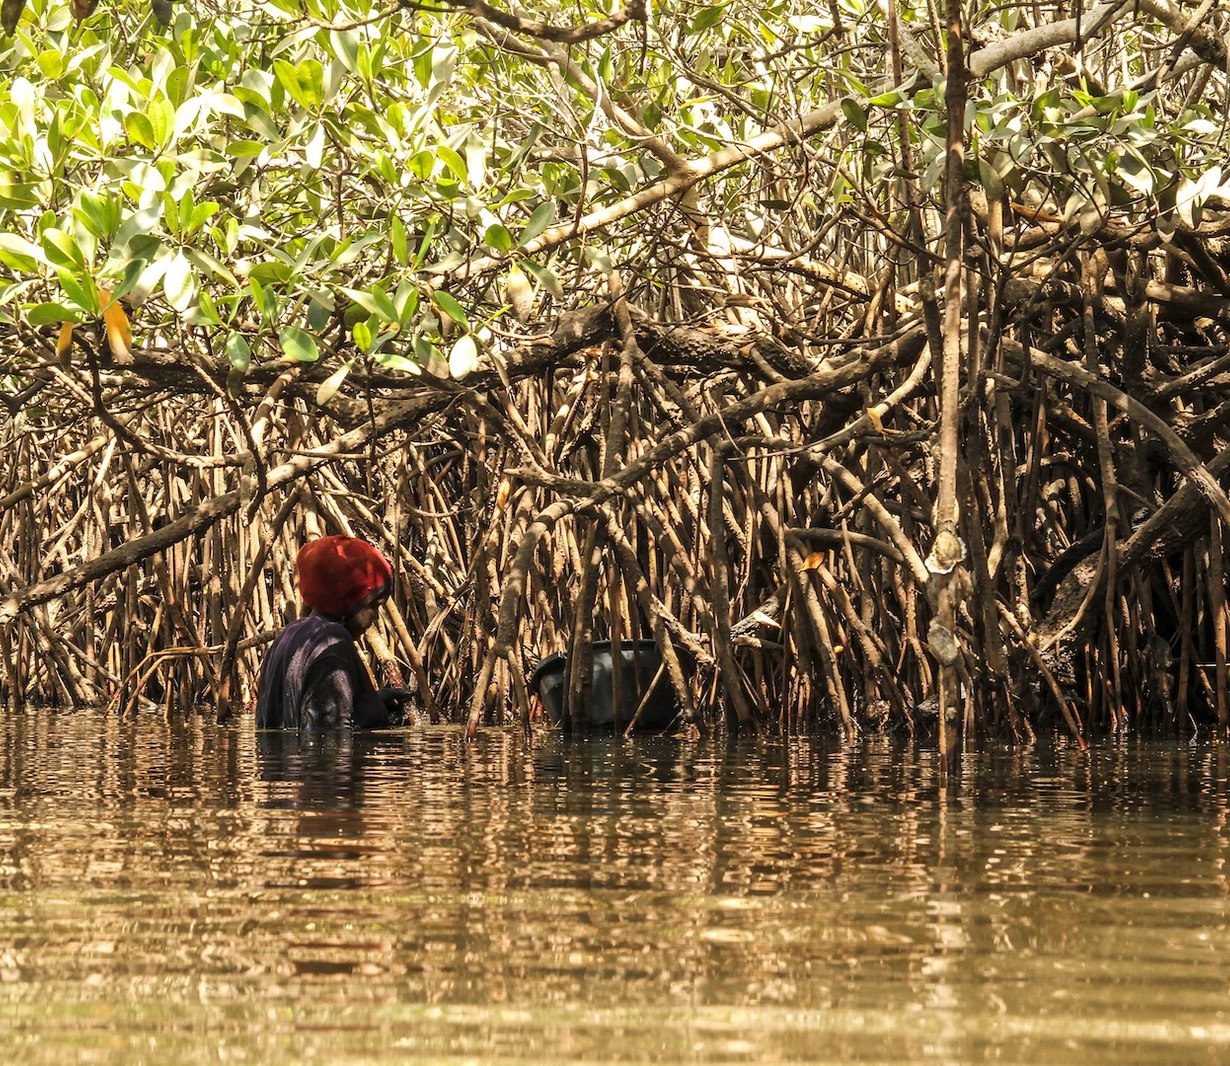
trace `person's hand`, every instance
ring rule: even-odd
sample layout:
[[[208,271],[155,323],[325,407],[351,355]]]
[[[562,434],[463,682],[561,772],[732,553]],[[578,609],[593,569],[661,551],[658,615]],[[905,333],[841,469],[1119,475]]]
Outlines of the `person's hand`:
[[[379,689],[378,694],[384,703],[391,723],[396,724],[405,724],[408,719],[407,707],[414,697],[413,691],[407,688],[393,687]]]

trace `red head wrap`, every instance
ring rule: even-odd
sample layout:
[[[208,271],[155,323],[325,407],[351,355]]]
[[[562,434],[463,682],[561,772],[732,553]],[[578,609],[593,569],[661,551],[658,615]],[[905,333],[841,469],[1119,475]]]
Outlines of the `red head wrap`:
[[[310,541],[299,551],[296,563],[300,593],[305,604],[323,613],[345,617],[388,593],[391,589],[392,571],[389,563],[379,550],[362,540],[350,536],[334,535]]]

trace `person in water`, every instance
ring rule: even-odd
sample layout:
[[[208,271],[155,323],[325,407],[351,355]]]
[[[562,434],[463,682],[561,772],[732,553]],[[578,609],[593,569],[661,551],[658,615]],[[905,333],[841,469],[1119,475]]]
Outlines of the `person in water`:
[[[338,535],[310,541],[299,551],[296,566],[300,596],[311,613],[285,627],[276,639],[264,663],[260,682],[256,726],[258,730],[320,730],[340,728],[373,729],[404,724],[404,705],[411,694],[405,689],[376,690],[367,667],[359,658],[355,640],[372,625],[392,590],[392,568],[378,549],[358,538]]]

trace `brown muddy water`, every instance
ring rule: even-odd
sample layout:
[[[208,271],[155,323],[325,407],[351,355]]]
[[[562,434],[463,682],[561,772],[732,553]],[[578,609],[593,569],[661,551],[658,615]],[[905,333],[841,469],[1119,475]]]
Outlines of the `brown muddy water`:
[[[514,732],[486,731],[473,746],[447,727],[311,743],[234,728],[77,714],[6,712],[0,719],[0,1060],[7,1063],[456,1062],[1221,1062],[1230,1060],[1230,753],[1225,746],[1123,743],[1094,750],[989,751],[969,757],[957,796],[938,796],[933,752],[875,742],[839,751],[810,739],[740,742],[540,738],[527,750]]]

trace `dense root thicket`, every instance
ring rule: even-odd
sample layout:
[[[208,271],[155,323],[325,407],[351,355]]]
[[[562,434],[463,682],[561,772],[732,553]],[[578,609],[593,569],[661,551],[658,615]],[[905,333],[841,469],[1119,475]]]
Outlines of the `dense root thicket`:
[[[1116,256],[1076,249],[1038,281],[1002,278],[985,260],[968,263],[998,327],[962,354],[973,366],[962,395],[963,447],[959,494],[958,625],[951,637],[934,626],[934,583],[945,565],[931,553],[938,406],[926,316],[880,314],[874,336],[832,337],[817,360],[802,359],[788,329],[730,322],[669,326],[633,310],[621,295],[565,317],[556,329],[463,384],[423,379],[410,390],[373,376],[329,419],[313,409],[317,386],[294,369],[261,383],[263,394],[240,406],[203,370],[145,358],[123,372],[71,373],[48,361],[7,429],[0,562],[11,595],[1,636],[4,698],[24,702],[242,706],[251,700],[262,645],[293,611],[292,558],[305,537],[334,531],[359,534],[386,548],[399,573],[392,609],[370,642],[381,671],[417,682],[429,714],[503,722],[531,712],[524,673],[549,652],[585,649],[592,640],[651,636],[697,667],[671,672],[689,716],[799,728],[830,721],[845,730],[934,727],[937,655],[954,654],[967,726],[1025,737],[1046,707],[1061,713],[1071,729],[1225,721],[1225,607],[1221,517],[1197,479],[1230,466],[1220,440],[1230,379],[1220,295],[1205,295],[1196,278],[1146,280],[1153,258],[1124,235]],[[1221,220],[1188,240],[1219,263]]]

